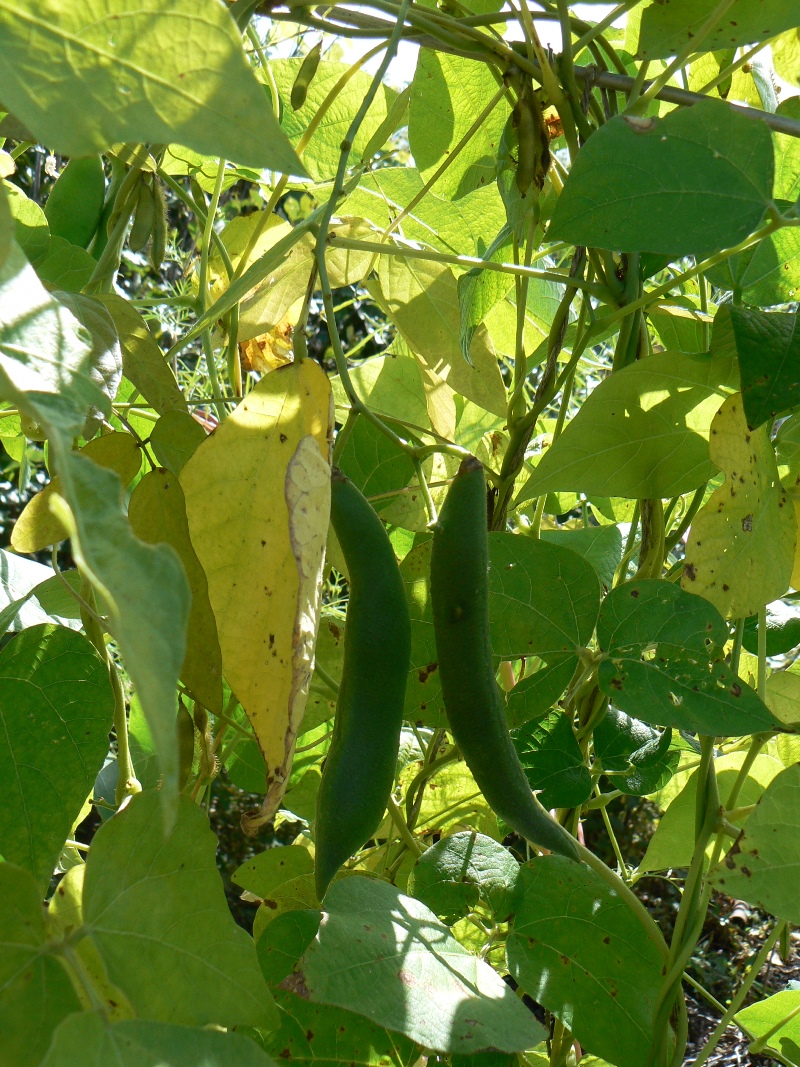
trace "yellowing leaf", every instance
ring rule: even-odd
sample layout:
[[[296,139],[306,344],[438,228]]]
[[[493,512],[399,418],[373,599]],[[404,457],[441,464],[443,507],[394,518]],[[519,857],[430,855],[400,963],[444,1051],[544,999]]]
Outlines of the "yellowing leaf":
[[[791,502],[780,483],[776,460],[766,424],[753,432],[747,427],[741,395],[737,393],[727,399],[712,422],[709,446],[711,459],[727,475],[724,484],[712,494],[692,523],[681,583],[683,588],[709,599],[722,614],[734,618],[752,615],[785,592],[791,581],[797,535],[797,522]]]
[[[60,478],[56,475],[40,492],[30,500],[20,515],[12,531],[11,544],[15,551],[22,553],[34,553],[66,539],[67,532],[57,517],[50,511],[49,502],[53,494],[62,492]],[[142,454],[134,438],[128,432],[114,432],[94,439],[81,449],[82,454],[93,460],[97,465],[116,472],[125,486],[129,484],[140,470]]]
[[[296,320],[294,321],[289,313],[269,332],[240,343],[239,348],[242,371],[245,373],[253,371],[263,374],[291,362],[293,328]]]
[[[222,711],[222,671],[221,654],[214,616],[209,601],[207,580],[191,542],[187,520],[183,492],[177,477],[168,470],[158,469],[145,474],[134,490],[129,503],[128,515],[134,534],[149,544],[165,542],[173,547],[179,555],[188,579],[192,598],[187,630],[186,653],[179,676],[193,696],[205,707],[216,713]]]
[[[796,727],[800,722],[800,676],[790,671],[778,671],[766,679],[766,703],[773,715],[787,725]]]
[[[181,472],[191,540],[208,580],[209,599],[217,622],[224,676],[247,713],[267,765],[266,798],[263,811],[254,824],[268,820],[278,808],[291,767],[294,745],[308,694],[319,611],[319,592],[329,513],[329,455],[332,414],[331,384],[317,363],[307,360],[278,369],[265,377],[211,437],[201,444]]]

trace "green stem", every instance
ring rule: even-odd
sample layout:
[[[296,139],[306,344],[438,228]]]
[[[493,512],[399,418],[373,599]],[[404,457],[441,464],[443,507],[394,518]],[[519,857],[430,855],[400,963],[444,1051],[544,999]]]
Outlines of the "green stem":
[[[208,269],[211,239],[224,177],[226,164],[224,159],[219,159],[214,187],[206,218],[201,248],[199,275],[199,297],[201,313],[206,311],[209,303]],[[210,327],[202,332],[202,343],[218,419],[222,423],[227,416],[227,412],[218,379]]]
[[[758,616],[758,664],[757,687],[758,694],[761,700],[766,703],[767,657],[767,652],[766,648],[767,638],[766,605],[764,605],[759,609]]]

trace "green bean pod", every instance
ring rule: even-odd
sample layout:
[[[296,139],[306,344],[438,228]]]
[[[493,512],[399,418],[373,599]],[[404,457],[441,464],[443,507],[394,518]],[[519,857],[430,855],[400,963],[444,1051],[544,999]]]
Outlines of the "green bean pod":
[[[489,628],[489,566],[486,487],[482,464],[471,456],[464,460],[449,490],[434,531],[431,564],[431,595],[434,629],[443,699],[453,737],[487,802],[506,824],[533,844],[577,860],[576,841],[548,813],[532,793],[509,733],[502,697],[495,675]]]
[[[128,240],[129,247],[132,252],[139,252],[143,250],[151,236],[156,216],[156,201],[152,186],[149,180],[143,177],[139,187],[137,203],[133,216],[133,221]]]
[[[339,867],[371,838],[383,819],[395,777],[407,677],[410,665],[410,620],[404,586],[389,537],[380,519],[358,489],[336,468],[332,475],[331,521],[348,568],[350,593],[345,633],[343,666],[332,740],[323,771],[317,801],[315,866],[317,894],[321,900]]]
[[[315,75],[321,59],[322,42],[320,40],[307,54],[302,61],[291,90],[290,101],[294,111],[298,111],[304,104],[306,100],[308,89]]]
[[[50,193],[44,209],[52,235],[64,238],[73,244],[86,248],[97,230],[103,213],[105,189],[105,176],[101,157],[97,155],[70,160],[58,178]]]

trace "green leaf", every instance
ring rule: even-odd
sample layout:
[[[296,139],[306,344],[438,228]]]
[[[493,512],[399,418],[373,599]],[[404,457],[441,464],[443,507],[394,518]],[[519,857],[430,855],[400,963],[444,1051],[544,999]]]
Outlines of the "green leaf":
[[[506,715],[509,727],[513,729],[540,717],[556,704],[557,700],[562,696],[574,675],[579,659],[573,654],[554,654],[526,675],[506,696]]]
[[[0,60],[4,67],[3,103],[44,143],[67,156],[91,155],[119,142],[181,143],[201,153],[299,175],[306,173],[278,126],[269,103],[245,59],[237,26],[226,10],[212,0],[179,0],[151,11],[142,9],[135,0],[108,0],[100,18],[88,0],[42,8],[38,0],[17,0],[0,13]]]
[[[781,413],[800,405],[800,333],[797,314],[767,313],[750,308],[732,307],[730,311],[736,345],[741,378],[741,389],[745,413],[749,429],[754,429]]]
[[[796,1065],[800,1064],[800,1021],[797,1015],[790,1019],[788,1017],[797,1010],[800,1003],[800,990],[793,988],[780,991],[739,1011],[735,1017],[735,1022],[756,1040],[772,1033],[764,1048],[774,1050],[783,1057],[783,1061]],[[779,1026],[782,1020],[787,1020],[784,1025]]]
[[[661,949],[649,937],[639,916],[592,869],[554,855],[541,857],[522,869],[522,896],[507,944],[508,968],[522,989],[569,1027],[585,1050],[610,1059],[618,1067],[645,1067],[664,961]]]
[[[133,533],[147,544],[165,543],[172,547],[180,559],[189,585],[191,600],[186,633],[186,650],[180,674],[181,679],[194,698],[215,714],[222,712],[222,659],[216,625],[208,594],[208,581],[191,543],[183,492],[177,476],[163,469],[149,471],[139,482],[131,495],[128,507],[128,516]]]
[[[117,475],[99,467],[81,455],[57,445],[58,468],[67,505],[59,508],[59,517],[70,533],[73,555],[98,594],[109,617],[110,630],[117,641],[128,673],[138,694],[155,742],[164,783],[160,793],[167,822],[175,802],[178,778],[178,760],[176,726],[176,688],[185,654],[186,630],[192,595],[179,557],[169,545],[148,546],[135,537],[121,507],[122,486]]]
[[[42,890],[48,886],[56,861],[106,756],[115,702],[107,669],[86,637],[64,627],[34,626],[15,637],[0,654],[0,767],[5,768],[0,775],[0,855],[32,872]]]
[[[359,417],[352,429],[339,458],[338,465],[368,499],[378,498],[372,501],[374,509],[380,511],[393,502],[392,491],[403,490],[415,476],[415,467],[410,457],[388,438],[367,418]]]
[[[412,87],[409,115],[409,140],[412,154],[424,180],[428,180],[441,163],[453,150],[497,90],[497,84],[486,63],[421,48]],[[455,200],[479,187],[494,182],[497,148],[510,108],[503,98],[437,182],[437,194]]]
[[[0,610],[4,610],[13,603],[24,600],[7,628],[15,632],[40,624],[53,622],[69,626],[69,619],[77,616],[63,614],[63,603],[53,603],[49,596],[50,588],[45,586],[54,576],[51,568],[19,556],[0,548]],[[38,600],[40,587],[42,592],[42,600]]]
[[[687,542],[681,586],[708,599],[724,614],[732,618],[747,617],[785,593],[792,578],[797,537],[795,510],[780,482],[777,465],[767,424],[753,431],[748,428],[740,395],[733,395],[725,402],[712,423],[710,453],[712,460],[725,475],[725,482],[715,490],[694,518]]]
[[[458,278],[457,284],[460,312],[460,340],[462,353],[467,362],[471,362],[470,351],[473,337],[477,328],[486,318],[488,314],[508,292],[513,284],[513,279],[510,275],[475,267]],[[512,236],[506,224],[482,257],[489,261],[501,263],[510,261],[512,252]]]
[[[520,870],[518,862],[508,850],[491,838],[474,832],[459,832],[440,840],[425,851],[414,866],[409,882],[409,892],[450,925],[457,919],[474,910],[479,900],[485,901],[500,921],[507,917]]]
[[[775,178],[774,197],[796,202],[800,191],[800,145],[797,138],[787,135],[775,134],[775,163],[776,171]],[[777,109],[777,114],[796,120],[800,117],[800,98],[792,96],[781,102]]]
[[[661,343],[666,350],[691,353],[700,353],[706,350],[708,346],[705,340],[705,329],[711,320],[701,312],[678,306],[648,309],[647,316]]]
[[[177,475],[197,448],[205,439],[207,435],[201,424],[187,412],[172,410],[161,416],[153,428],[150,438],[150,442],[156,457],[160,464]]]
[[[373,281],[368,283],[369,290],[378,303],[395,324],[411,349],[420,356],[424,363],[459,394],[497,415],[506,416],[506,395],[496,356],[484,327],[479,327],[474,335],[471,350],[471,366],[464,361],[460,345],[460,315],[456,280],[450,268],[440,264],[388,255],[378,258],[378,285]]]
[[[311,852],[301,846],[274,847],[260,853],[237,868],[231,878],[234,883],[256,896],[264,899],[276,889],[297,878],[313,874],[314,864]]]
[[[766,679],[766,692],[765,701],[772,712],[779,721],[794,729],[800,726],[800,676],[789,670],[776,671]]]
[[[242,1035],[141,1020],[128,1020],[109,1025],[99,1014],[86,1013],[71,1016],[58,1027],[47,1055],[40,1067],[72,1067],[77,1063],[113,1064],[117,1067],[227,1067],[233,1063],[238,1067],[274,1067],[273,1061],[253,1041]]]
[[[600,497],[665,498],[690,492],[714,475],[716,468],[709,458],[708,441],[712,420],[725,396],[735,387],[735,371],[731,359],[662,352],[651,355],[610,375],[595,388],[554,444],[548,449],[516,499],[517,504],[549,492],[570,490]]]
[[[601,689],[611,697],[616,707],[648,723],[709,735],[732,736],[776,728],[777,723],[754,691],[716,657],[727,638],[727,630],[717,610],[703,598],[688,593],[666,580],[630,581],[619,586],[604,600],[597,629],[598,644],[607,657],[600,664],[598,679]]]
[[[492,1049],[511,1052],[533,1047],[545,1036],[540,1025],[504,982],[487,964],[466,952],[426,906],[385,883],[354,875],[333,885],[326,898],[326,913],[317,935],[283,987],[304,992],[310,1000],[354,1011],[435,1051],[469,1053]]]
[[[363,102],[373,77],[364,71],[357,71],[336,93],[334,102],[312,136],[303,157],[309,174],[316,180],[332,179],[335,174],[341,154],[341,144],[356,113]],[[291,89],[302,63],[302,58],[271,60],[269,65],[283,103],[281,127],[295,147],[320,107],[350,68],[348,63],[321,61],[308,88],[305,104],[296,112],[289,104]],[[398,94],[382,84],[356,135],[350,157],[351,164],[357,163],[372,136],[385,119]],[[304,173],[295,167],[290,173]]]
[[[622,535],[618,525],[612,524],[605,526],[587,527],[582,529],[564,530],[542,530],[540,534],[541,540],[570,549],[588,561],[593,567],[601,581],[609,590],[612,586],[616,569],[622,558]]]
[[[278,917],[266,927],[257,939],[257,951],[259,963],[266,981],[272,987],[277,987],[289,976],[300,959],[317,934],[323,914],[315,908],[288,912]]]
[[[141,793],[97,831],[88,857],[83,901],[86,926],[112,980],[127,995],[139,1015],[162,1022],[196,1026],[211,1024],[228,1028],[241,1025],[271,1027],[277,1024],[277,1012],[259,971],[252,939],[233,922],[215,861],[216,841],[203,812],[189,798],[179,798],[176,825],[165,839],[160,832],[158,793]]]
[[[800,291],[800,235],[795,227],[787,227],[770,234],[745,251],[730,257],[707,272],[706,276],[709,281],[720,288],[735,290],[747,304],[767,306],[794,301]],[[794,207],[790,202],[778,201],[777,205],[783,212]]]
[[[766,649],[767,657],[773,657],[785,654],[800,644],[800,617],[795,606],[780,601],[776,601],[766,607]],[[758,616],[751,616],[745,620],[742,641],[743,647],[753,655],[758,655]]]
[[[35,260],[36,272],[40,279],[48,283],[51,288],[77,293],[90,281],[97,263],[86,250],[55,235],[50,237],[47,252]]]
[[[800,803],[800,764],[795,764],[776,776],[758,801],[741,834],[728,854],[709,874],[709,881],[725,893],[758,905],[775,916],[795,923],[800,922],[800,905],[797,894],[797,880],[800,873]]]
[[[2,187],[7,195],[7,202],[14,224],[14,237],[31,264],[46,256],[50,242],[49,224],[42,208],[33,200],[26,196],[20,188],[8,182],[3,182]],[[4,254],[1,259],[6,259]]]
[[[101,294],[94,298],[104,305],[114,322],[121,346],[123,374],[136,388],[149,406],[162,415],[172,411],[186,412],[186,402],[171,370],[142,317],[129,301],[115,294]]]
[[[280,1011],[280,1027],[272,1033],[262,1036],[263,1047],[277,1062],[286,1061],[306,1067],[345,1065],[352,1067],[410,1067],[419,1057],[419,1048],[399,1034],[392,1033],[351,1012],[309,1002],[298,996],[278,989],[276,998]]]
[[[672,732],[669,728],[661,732],[613,707],[609,707],[603,719],[595,728],[593,735],[594,756],[613,786],[628,795],[644,796],[663,788],[672,777],[679,765],[680,752],[671,747]]]
[[[759,226],[771,201],[774,165],[770,131],[764,123],[747,118],[720,101],[706,100],[692,107],[675,109],[663,119],[619,115],[602,126],[581,149],[556,205],[548,235],[550,239],[626,252],[662,253],[674,257],[689,255],[704,256],[738,243]]]
[[[668,4],[657,0],[644,9],[642,15],[637,57],[641,59],[666,58],[672,56],[689,43],[698,30],[718,7],[716,0],[669,0]],[[716,26],[702,41],[703,50],[711,51],[765,40],[795,26],[797,22],[797,12],[785,4],[784,0],[736,0]]]
[[[654,871],[688,867],[691,863],[695,840],[696,796],[698,775],[695,769],[669,805],[650,840],[644,857],[638,869],[639,875]],[[737,801],[743,807],[756,803],[768,785],[783,770],[783,765],[773,756],[761,752],[749,768]],[[744,761],[746,753],[741,751],[714,760],[720,796],[725,800],[733,787]],[[741,825],[742,819],[736,821]]]
[[[358,396],[376,414],[390,416],[426,429],[430,427],[430,422],[419,363],[416,357],[404,347],[392,345],[386,353],[363,361],[350,369],[350,378]],[[341,412],[349,410],[350,405],[338,374],[331,381],[336,407]]]
[[[62,1019],[81,1008],[66,971],[55,955],[46,951],[45,925],[41,891],[31,874],[9,863],[0,863],[0,897],[4,903],[0,911],[0,1029],[3,1035],[0,1059],[1,1067],[38,1067],[48,1047],[53,1030]]]
[[[592,794],[592,779],[584,760],[569,718],[560,710],[555,710],[538,722],[527,724],[513,733],[513,741],[532,790],[538,792],[540,802],[547,808],[565,807],[580,807]]]

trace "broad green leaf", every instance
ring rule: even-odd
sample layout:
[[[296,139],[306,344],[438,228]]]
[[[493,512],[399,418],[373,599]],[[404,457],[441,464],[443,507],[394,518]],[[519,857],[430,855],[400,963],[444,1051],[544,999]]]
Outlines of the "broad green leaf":
[[[578,663],[577,657],[573,654],[554,654],[531,671],[506,695],[506,715],[509,727],[513,729],[541,717],[552,708],[564,693],[573,677]]]
[[[314,865],[312,856],[308,849],[298,846],[274,847],[260,853],[237,868],[231,877],[234,883],[262,900],[294,879],[313,875]]]
[[[166,413],[155,423],[150,436],[150,443],[156,458],[162,466],[178,474],[199,445],[204,441],[207,435],[201,424],[187,412],[173,410]]]
[[[733,618],[747,617],[785,593],[792,577],[797,539],[797,522],[794,508],[779,480],[777,465],[767,425],[752,431],[748,427],[740,394],[727,399],[713,421],[710,442],[710,457],[726,477],[725,483],[713,493],[697,514],[690,529],[681,583],[683,588],[705,597],[723,614]]]
[[[52,236],[49,241],[47,252],[35,260],[36,273],[41,280],[48,283],[48,287],[75,293],[79,293],[82,288],[87,285],[94,272],[97,263],[86,250],[69,242],[62,237]]]
[[[124,375],[136,388],[151,407],[161,415],[171,411],[186,411],[186,403],[172,371],[151,334],[143,318],[130,302],[115,294],[101,294],[94,298],[103,303],[110,314],[116,328],[122,352],[122,367]]]
[[[303,990],[311,1001],[352,1010],[391,1030],[396,1030],[429,1049],[442,1052],[519,1051],[534,1046],[544,1035],[539,1023],[488,965],[465,951],[427,907],[388,884],[356,876],[335,883],[326,897],[326,914],[317,934],[292,975],[284,983],[285,988]]]
[[[320,604],[320,583],[330,506],[329,438],[333,407],[328,378],[312,359],[268,373],[218,429],[195,452],[180,474],[191,540],[205,574],[222,653],[223,674],[247,714],[267,764],[268,816],[277,812],[290,770],[295,741],[306,704]]]
[[[502,416],[506,414],[505,390],[492,346],[484,327],[479,327],[474,336],[471,349],[472,367],[465,362],[459,342],[460,318],[456,280],[450,268],[439,264],[387,254],[378,260],[378,285],[373,281],[368,284],[371,293],[395,324],[411,349],[432,370],[456,392],[494,413]]]
[[[777,40],[772,42],[771,48],[773,61],[777,72],[784,79],[800,86],[800,34],[797,25],[784,33]]]
[[[555,209],[548,234],[551,239],[627,252],[662,253],[671,256],[696,255],[701,257],[738,243],[760,225],[771,200],[774,168],[771,135],[766,125],[737,113],[721,101],[707,100],[692,107],[675,109],[663,119],[620,116],[611,119],[585,144],[572,167]]]
[[[179,142],[199,152],[287,173],[304,174],[302,166],[279,128],[268,101],[245,59],[236,25],[226,10],[212,0],[157,0],[145,10],[133,0],[109,0],[99,14],[88,0],[78,0],[65,6],[56,0],[18,0],[0,13],[0,61],[4,68],[3,101],[41,141],[69,157],[93,154],[119,142]]]
[[[496,91],[497,84],[486,63],[421,48],[412,86],[409,116],[409,143],[416,163],[424,180],[428,180],[465,134]],[[436,183],[437,194],[454,200],[494,180],[497,148],[510,108],[504,98],[486,119],[470,141]]]
[[[126,1020],[109,1025],[100,1014],[84,1013],[67,1018],[58,1028],[41,1067],[72,1067],[77,1063],[113,1064],[117,1067],[225,1067],[234,1063],[238,1067],[275,1067],[271,1059],[250,1039],[237,1033],[170,1025],[160,1022],[140,1020]]]
[[[765,1046],[765,1050],[774,1050],[783,1056],[783,1062],[795,1065],[800,1064],[800,1020],[796,1014],[800,1001],[800,989],[785,989],[740,1010],[735,1017],[736,1023],[755,1039],[771,1034]],[[787,1020],[784,1025],[779,1026],[782,1020]]]
[[[215,620],[209,599],[207,579],[191,543],[183,493],[177,476],[163,469],[149,471],[139,482],[129,500],[128,515],[134,534],[147,544],[165,543],[171,545],[181,560],[190,587],[191,603],[186,634],[186,653],[179,676],[195,699],[217,715],[222,709],[222,660]]]
[[[679,792],[670,803],[648,844],[647,850],[638,870],[639,875],[654,871],[688,867],[691,863],[695,838],[697,772],[693,771]],[[784,768],[774,756],[760,753],[749,769],[736,804],[744,807],[755,803],[769,784]],[[714,760],[718,786],[723,803],[727,799],[741,769],[746,753],[741,751]],[[745,820],[745,816],[735,820],[738,826]]]
[[[379,512],[389,505],[394,498],[391,493],[403,490],[415,477],[415,466],[409,455],[391,441],[368,419],[360,416],[351,430],[338,461],[338,466],[355,484]]]
[[[628,795],[644,796],[664,787],[676,771],[680,761],[680,752],[671,747],[672,731],[668,729],[661,732],[610,706],[593,733],[593,745],[596,765],[600,766],[615,788]]]
[[[555,710],[537,722],[529,723],[513,732],[513,741],[532,790],[538,793],[539,801],[547,808],[564,807],[580,807],[592,794],[592,779],[583,757],[570,721],[563,711]]]
[[[141,793],[97,831],[87,862],[83,903],[85,923],[111,979],[127,995],[139,1015],[158,1021],[196,1026],[211,1024],[227,1027],[243,1025],[271,1027],[277,1023],[277,1013],[259,971],[252,939],[232,921],[215,861],[216,841],[203,812],[189,798],[179,798],[176,823],[166,840],[160,832],[158,793]]]
[[[784,770],[774,778],[758,801],[741,834],[725,857],[709,874],[709,880],[725,893],[758,905],[775,916],[796,923],[800,920],[800,907],[797,894],[797,879],[800,872],[799,824],[800,764],[796,764]]]
[[[766,651],[768,657],[783,655],[800,644],[800,615],[795,606],[779,600],[767,606],[766,613]],[[753,655],[758,655],[758,616],[752,616],[745,620],[742,639],[743,647]]]
[[[386,353],[368,359],[350,369],[350,378],[359,398],[377,414],[387,415],[425,429],[429,428],[430,422],[421,372],[417,358],[404,346],[393,346]],[[338,374],[331,381],[335,403],[339,412],[349,410],[350,405]]]
[[[419,1055],[418,1047],[398,1033],[391,1033],[360,1016],[342,1009],[311,1003],[299,996],[278,989],[276,999],[280,1012],[280,1027],[272,1033],[261,1036],[264,1049],[273,1056],[275,1062],[287,1061],[307,1067],[347,1064],[351,1067],[411,1067]]]
[[[668,58],[683,48],[718,7],[716,0],[671,0],[668,4],[655,0],[642,13],[637,59]],[[797,12],[780,0],[736,0],[702,42],[702,48],[708,51],[765,40],[797,25]]]
[[[43,891],[48,885],[62,847],[105,759],[114,710],[114,700],[107,668],[87,638],[64,627],[33,626],[15,637],[0,654],[0,833],[0,856],[31,871]]]
[[[41,890],[30,873],[7,862],[0,864],[0,896],[4,904],[0,910],[0,1027],[3,1037],[0,1046],[0,1067],[38,1067],[48,1047],[53,1030],[67,1016],[80,1010],[81,1006],[68,975],[60,960],[45,950],[45,925]]]
[[[775,134],[775,178],[774,197],[795,201],[800,193],[800,145],[797,138],[786,135]],[[800,98],[794,96],[786,98],[779,106],[776,113],[795,120],[800,118]]]
[[[797,314],[767,313],[744,307],[732,307],[730,312],[737,350],[744,412],[750,431],[769,421],[768,432],[776,415],[800,405],[800,333]]]
[[[9,182],[3,182],[2,187],[7,195],[6,201],[13,220],[15,239],[30,262],[34,263],[46,255],[50,242],[49,224],[42,208],[35,201],[30,199],[19,187]]]
[[[774,441],[779,473],[782,483],[787,489],[793,488],[800,477],[800,415],[796,414],[788,418],[781,423]]]
[[[35,625],[52,622],[70,626],[70,619],[76,616],[63,614],[64,608],[62,603],[54,603],[48,598],[49,589],[43,589],[43,598],[39,600],[37,587],[42,587],[54,577],[51,568],[0,549],[0,610],[6,610],[12,603],[24,600],[7,628],[15,632]]]
[[[373,77],[361,69],[337,90],[334,101],[310,139],[303,158],[309,174],[316,180],[332,179],[336,172],[341,154],[341,146],[349,127],[364,99]],[[302,58],[270,60],[270,68],[283,103],[281,125],[292,144],[296,146],[320,107],[349,69],[349,64],[325,60],[321,62],[308,88],[305,104],[296,111],[289,103],[291,88],[302,63]],[[382,84],[356,135],[350,157],[351,163],[356,163],[373,135],[385,119],[398,93]],[[291,173],[303,173],[294,168]]]
[[[51,425],[70,437],[80,432],[88,408],[95,406],[110,415],[109,399],[93,380],[93,352],[89,333],[73,314],[44,289],[17,245],[13,241],[8,256],[0,268],[0,396],[17,404],[39,423]]]
[[[701,312],[692,310],[680,306],[668,307],[660,306],[647,311],[647,316],[661,343],[666,350],[691,353],[701,353],[707,349],[704,333],[712,320]]]
[[[517,498],[517,504],[549,492],[570,490],[600,497],[654,498],[681,495],[695,489],[716,472],[709,458],[708,439],[713,418],[732,386],[735,372],[730,359],[662,352],[647,357],[610,375],[593,390],[578,412],[552,446],[545,453]]]
[[[58,471],[62,480],[64,504],[58,507],[58,516],[70,533],[72,552],[82,572],[89,578],[108,616],[110,631],[119,645],[124,664],[138,694],[155,741],[164,782],[161,796],[167,822],[174,807],[178,776],[178,757],[175,719],[176,687],[185,653],[186,628],[190,607],[191,593],[180,559],[172,548],[166,545],[148,546],[135,537],[121,507],[122,485],[117,474],[99,467],[84,456],[58,448]]]
[[[598,679],[601,689],[610,696],[616,707],[652,725],[677,728],[708,735],[733,736],[775,728],[777,723],[755,692],[719,659],[728,632],[716,608],[702,597],[691,595],[672,583],[660,580],[631,581],[618,586],[604,601],[597,629],[598,644],[607,657],[600,664]]]
[[[53,496],[63,492],[62,481],[58,475],[54,475],[50,482],[28,502],[14,525],[11,534],[11,544],[15,551],[22,553],[35,553],[66,539],[69,533],[49,507]],[[112,432],[93,439],[81,449],[81,453],[100,467],[114,471],[119,477],[123,486],[127,486],[140,471],[142,460],[142,453],[133,436],[127,432]]]
[[[706,276],[711,283],[723,289],[733,289],[749,305],[767,306],[794,301],[800,291],[800,238],[795,228],[787,227],[767,236],[746,251],[730,257],[707,272]],[[791,203],[779,202],[778,207],[784,211],[793,207]]]
[[[778,671],[766,679],[766,694],[765,701],[775,717],[781,722],[792,728],[797,729],[800,724],[800,676],[791,671]]]
[[[513,276],[481,268],[473,268],[458,278],[457,284],[460,312],[460,338],[462,353],[469,363],[473,336],[478,326],[486,320],[488,314],[508,292],[513,285]],[[485,252],[483,258],[500,263],[511,261],[512,251],[512,236],[506,225]]]
[[[564,1023],[586,1051],[607,1057],[619,1067],[645,1067],[666,950],[665,945],[654,943],[638,915],[591,869],[560,856],[542,856],[523,868],[520,890],[523,895],[507,942],[508,969],[524,991]]]
[[[605,526],[588,527],[570,530],[542,530],[540,534],[541,540],[569,549],[580,555],[591,564],[604,586],[611,589],[616,569],[622,558],[622,535],[618,526],[613,524]]]
[[[409,880],[409,893],[450,924],[474,909],[480,899],[486,902],[500,921],[507,916],[520,870],[518,862],[509,851],[492,838],[473,832],[459,832],[440,840],[425,851],[415,864]]]

